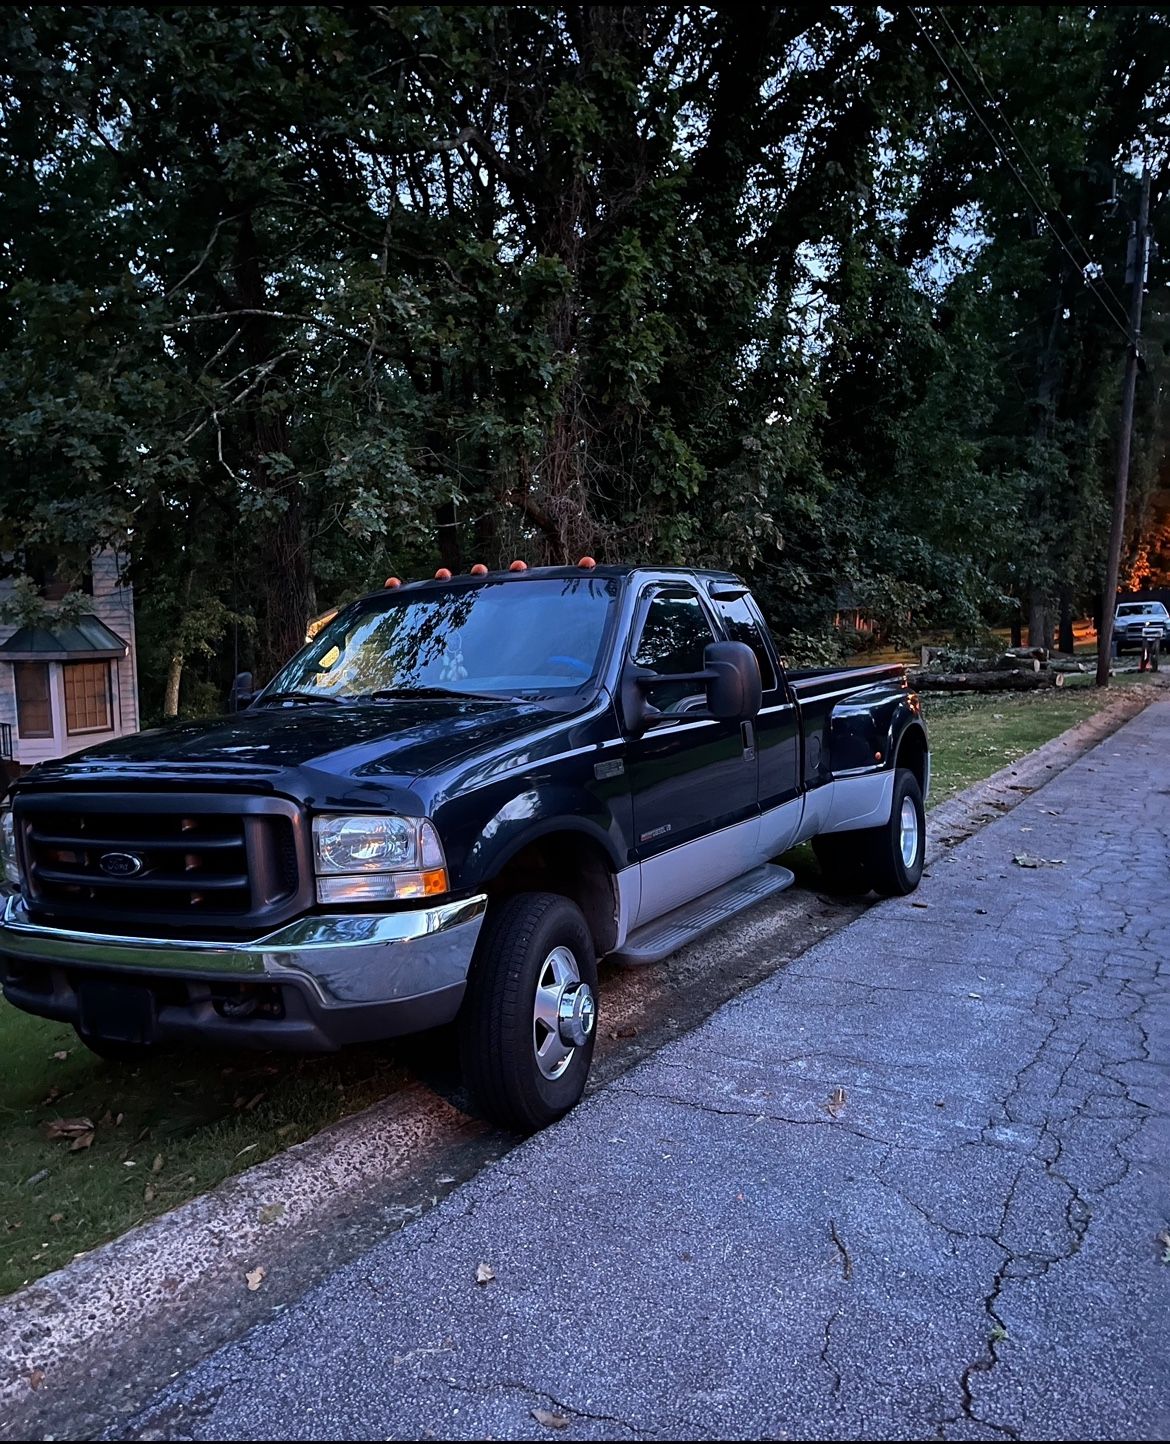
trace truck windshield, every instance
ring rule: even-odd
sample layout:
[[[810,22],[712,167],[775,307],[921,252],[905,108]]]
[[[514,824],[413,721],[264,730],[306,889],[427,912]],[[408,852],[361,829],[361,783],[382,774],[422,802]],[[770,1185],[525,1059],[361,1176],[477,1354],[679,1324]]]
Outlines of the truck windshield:
[[[258,700],[292,694],[309,699],[378,700],[405,695],[567,698],[593,682],[603,662],[603,648],[618,588],[614,580],[585,577],[498,582],[381,598],[344,610],[277,674]]]
[[[1162,615],[1163,608],[1158,604],[1142,603],[1140,604],[1124,604],[1117,607],[1117,616],[1154,615]]]

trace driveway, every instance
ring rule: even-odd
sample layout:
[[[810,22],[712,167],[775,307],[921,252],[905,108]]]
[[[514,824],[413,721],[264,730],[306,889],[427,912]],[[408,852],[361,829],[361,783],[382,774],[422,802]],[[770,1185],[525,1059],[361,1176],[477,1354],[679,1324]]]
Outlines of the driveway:
[[[1168,1118],[1170,905],[1170,703],[1158,703],[936,865],[916,896],[880,905],[635,1069],[272,1319],[179,1379],[114,1437],[151,1439],[630,1438],[1163,1439],[1170,1423],[1170,1132]]]

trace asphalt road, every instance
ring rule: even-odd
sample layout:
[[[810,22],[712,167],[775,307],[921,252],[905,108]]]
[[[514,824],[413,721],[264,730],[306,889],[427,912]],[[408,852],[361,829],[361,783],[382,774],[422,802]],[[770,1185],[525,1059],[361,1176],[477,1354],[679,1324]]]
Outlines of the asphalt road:
[[[916,896],[878,906],[589,1099],[573,1115],[483,1171],[413,1226],[373,1248],[281,1313],[181,1377],[114,1437],[149,1439],[678,1438],[1163,1439],[1170,1421],[1169,1121],[1170,703],[1158,703],[936,865]]]

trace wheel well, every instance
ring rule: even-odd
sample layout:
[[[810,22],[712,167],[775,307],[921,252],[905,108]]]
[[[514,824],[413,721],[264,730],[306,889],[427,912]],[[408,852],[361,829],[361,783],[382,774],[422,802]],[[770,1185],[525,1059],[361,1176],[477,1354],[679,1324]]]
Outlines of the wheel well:
[[[924,729],[917,725],[910,725],[904,732],[898,744],[895,760],[895,767],[909,769],[916,778],[925,797],[927,791],[929,776],[928,745]]]
[[[557,893],[570,899],[580,908],[592,935],[598,956],[602,956],[616,947],[618,923],[618,895],[612,865],[601,846],[580,833],[564,832],[543,835],[520,850],[487,885],[488,897],[493,900],[523,892],[542,891]]]

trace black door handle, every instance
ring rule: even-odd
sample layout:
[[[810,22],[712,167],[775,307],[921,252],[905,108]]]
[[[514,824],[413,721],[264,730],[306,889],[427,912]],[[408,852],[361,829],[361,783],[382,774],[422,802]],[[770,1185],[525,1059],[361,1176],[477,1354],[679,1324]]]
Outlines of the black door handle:
[[[755,758],[756,752],[754,727],[751,721],[743,721],[740,730],[744,759],[751,760]]]

